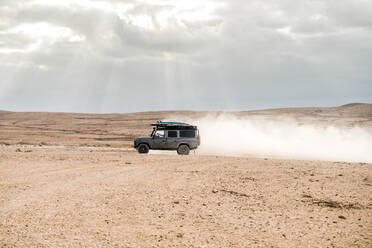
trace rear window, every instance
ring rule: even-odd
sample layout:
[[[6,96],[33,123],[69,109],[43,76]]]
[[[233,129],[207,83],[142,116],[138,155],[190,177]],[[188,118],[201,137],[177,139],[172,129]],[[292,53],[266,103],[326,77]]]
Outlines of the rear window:
[[[180,131],[180,137],[187,137],[194,138],[195,136],[195,131],[189,130],[182,130],[184,131]]]
[[[168,137],[177,137],[177,131],[168,131]]]

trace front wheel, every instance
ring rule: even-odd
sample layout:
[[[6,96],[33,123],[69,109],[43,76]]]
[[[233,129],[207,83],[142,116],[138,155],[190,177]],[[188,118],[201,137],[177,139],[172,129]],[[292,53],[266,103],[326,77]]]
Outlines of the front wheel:
[[[190,148],[186,145],[180,145],[177,150],[177,153],[180,155],[188,155],[190,151]]]
[[[142,154],[145,154],[149,152],[149,146],[146,144],[140,144],[138,147],[138,152]]]

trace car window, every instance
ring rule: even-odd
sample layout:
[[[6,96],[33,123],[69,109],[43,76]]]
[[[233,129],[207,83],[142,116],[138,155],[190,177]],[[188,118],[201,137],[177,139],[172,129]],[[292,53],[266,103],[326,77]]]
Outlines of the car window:
[[[177,131],[168,131],[168,137],[177,137]]]
[[[182,130],[184,131],[180,131],[180,137],[187,137],[194,138],[195,136],[195,131],[191,130]]]
[[[164,138],[164,130],[157,130],[154,135],[154,137],[159,138]]]

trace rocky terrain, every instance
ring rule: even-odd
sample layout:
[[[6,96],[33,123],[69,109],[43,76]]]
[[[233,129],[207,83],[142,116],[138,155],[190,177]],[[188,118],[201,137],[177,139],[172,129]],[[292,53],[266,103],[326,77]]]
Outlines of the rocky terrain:
[[[140,155],[131,147],[134,137],[148,134],[150,123],[173,116],[184,118],[197,118],[207,114],[202,112],[156,112],[124,114],[19,113],[2,111],[0,117],[0,247],[372,247],[372,164],[328,161],[277,159],[269,157],[208,155],[196,152],[188,156],[178,156],[173,152],[152,152],[146,155]],[[269,118],[280,115],[291,116],[301,122],[331,123],[345,127],[358,126],[370,128],[372,120],[372,104],[352,104],[340,107],[288,109],[242,112],[233,113],[237,116],[260,116]],[[211,112],[210,115],[218,115],[222,112]]]

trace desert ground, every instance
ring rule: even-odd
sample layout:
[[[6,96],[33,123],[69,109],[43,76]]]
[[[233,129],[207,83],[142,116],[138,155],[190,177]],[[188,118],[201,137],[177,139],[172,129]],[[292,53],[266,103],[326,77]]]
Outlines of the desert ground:
[[[206,114],[218,116],[221,112],[170,111],[122,114],[28,113],[0,111],[0,247],[372,247],[372,164],[361,162],[355,163],[336,161],[280,159],[274,157],[246,156],[226,156],[196,152],[186,156],[179,156],[174,152],[151,152],[147,154],[138,154],[132,146],[134,137],[150,134],[150,123],[176,116],[183,118],[197,118]],[[357,126],[372,130],[372,104],[349,104],[344,106],[331,108],[301,108],[235,112],[236,116],[259,116],[267,118],[279,116],[290,116],[303,123],[331,124],[347,128]]]

